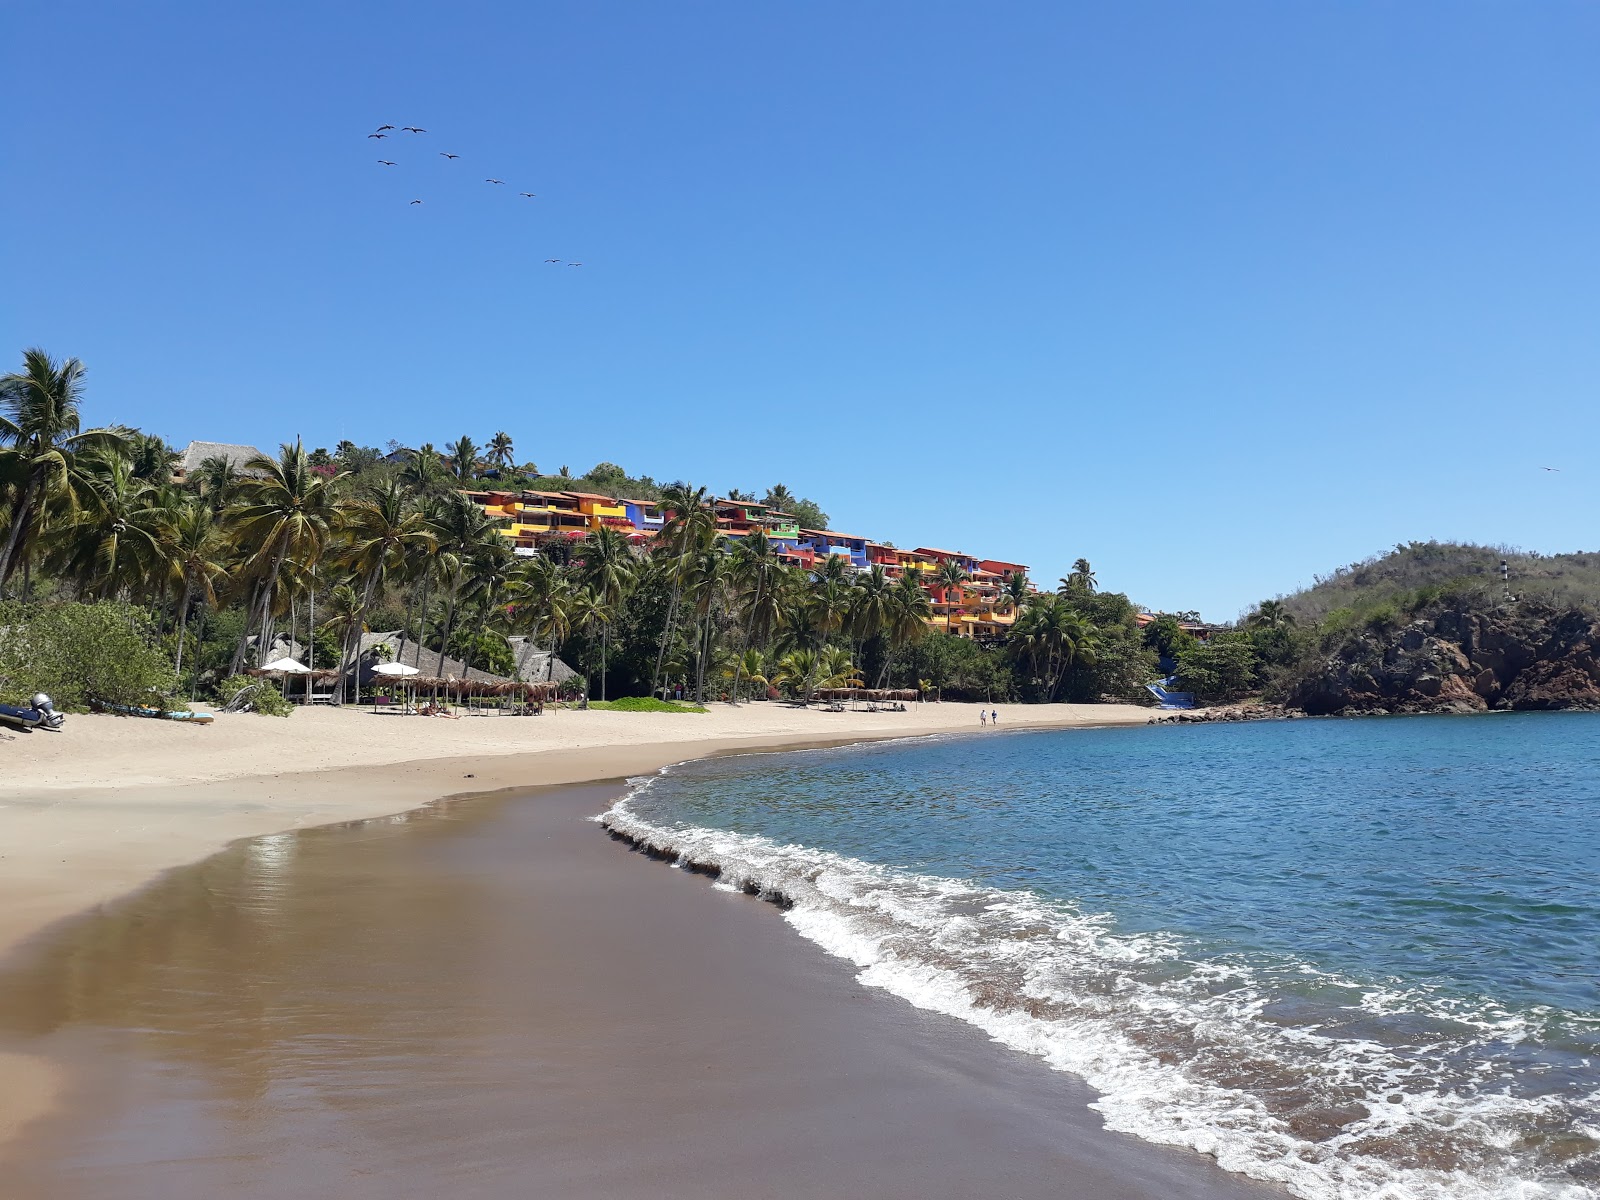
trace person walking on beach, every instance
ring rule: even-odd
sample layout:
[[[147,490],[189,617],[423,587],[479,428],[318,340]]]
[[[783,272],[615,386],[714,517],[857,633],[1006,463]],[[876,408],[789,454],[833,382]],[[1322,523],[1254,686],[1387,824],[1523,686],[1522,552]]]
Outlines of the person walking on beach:
[[[987,716],[984,710],[980,709],[979,715],[981,727],[987,727]]]
[[[997,726],[998,724],[998,710],[991,710],[990,720],[991,724]]]

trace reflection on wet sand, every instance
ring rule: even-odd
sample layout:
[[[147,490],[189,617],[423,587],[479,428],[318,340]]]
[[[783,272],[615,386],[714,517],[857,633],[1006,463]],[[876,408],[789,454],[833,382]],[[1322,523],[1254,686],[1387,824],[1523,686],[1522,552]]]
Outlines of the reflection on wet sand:
[[[1,1168],[6,1200],[181,1200],[204,1197],[601,1196],[966,1196],[994,1186],[1013,1196],[1271,1196],[1226,1178],[1203,1160],[1152,1149],[1098,1131],[1079,1084],[998,1052],[960,1028],[863,991],[838,964],[793,937],[771,911],[632,856],[581,817],[602,808],[615,789],[589,786],[533,799],[493,797],[362,823],[255,839],[171,874],[142,893],[58,931],[0,979],[0,1050],[22,1049],[64,1061],[71,1083],[63,1112],[32,1127]]]

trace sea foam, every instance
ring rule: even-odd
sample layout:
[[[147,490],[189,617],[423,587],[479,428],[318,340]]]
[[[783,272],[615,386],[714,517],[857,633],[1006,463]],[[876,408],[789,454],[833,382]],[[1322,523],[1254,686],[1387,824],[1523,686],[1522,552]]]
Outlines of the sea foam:
[[[997,1041],[1085,1079],[1102,1096],[1094,1105],[1110,1129],[1212,1155],[1222,1168],[1276,1184],[1307,1200],[1583,1200],[1600,1195],[1589,1182],[1600,1143],[1600,1093],[1578,1098],[1533,1094],[1507,1086],[1498,1048],[1526,1037],[1525,1019],[1484,1004],[1333,977],[1308,965],[1204,957],[1176,934],[1118,932],[1109,916],[1022,891],[988,889],[953,879],[900,870],[809,847],[693,825],[652,823],[638,811],[655,778],[640,780],[600,821],[613,835],[679,866],[710,875],[720,886],[777,902],[797,932],[857,968],[859,982],[975,1026]],[[1349,1012],[1412,1021],[1416,1038],[1404,1046],[1363,1034],[1358,1023],[1298,1016],[1283,981],[1298,975],[1350,995]]]

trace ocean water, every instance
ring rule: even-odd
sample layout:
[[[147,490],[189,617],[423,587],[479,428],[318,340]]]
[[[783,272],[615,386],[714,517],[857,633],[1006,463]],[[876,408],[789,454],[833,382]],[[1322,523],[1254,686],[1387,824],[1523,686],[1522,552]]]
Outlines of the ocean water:
[[[1221,1165],[1313,1199],[1522,1200],[1600,1196],[1600,714],[1518,714],[1009,733],[711,760],[644,779],[602,819],[617,833],[720,876],[721,885],[780,899],[797,931],[858,967],[861,981],[969,1022],[1001,1042],[1089,1080],[1110,1128],[1214,1155]]]

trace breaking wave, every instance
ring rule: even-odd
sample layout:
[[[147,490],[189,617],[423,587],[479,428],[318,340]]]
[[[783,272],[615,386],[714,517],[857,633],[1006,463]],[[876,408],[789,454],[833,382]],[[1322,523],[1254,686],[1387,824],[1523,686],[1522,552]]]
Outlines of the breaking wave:
[[[799,934],[858,968],[859,981],[979,1028],[997,1041],[1081,1077],[1102,1095],[1095,1106],[1111,1129],[1212,1155],[1222,1168],[1281,1185],[1306,1200],[1588,1200],[1600,1194],[1600,1091],[1575,1097],[1539,1080],[1600,1037],[1595,1018],[1556,1009],[1518,1011],[1421,987],[1344,978],[1280,956],[1212,953],[1177,933],[1119,933],[1110,916],[1023,890],[999,889],[885,866],[801,845],[693,825],[652,823],[639,809],[660,776],[643,780],[599,820],[611,834],[650,854],[713,877],[719,885],[772,900]]]

